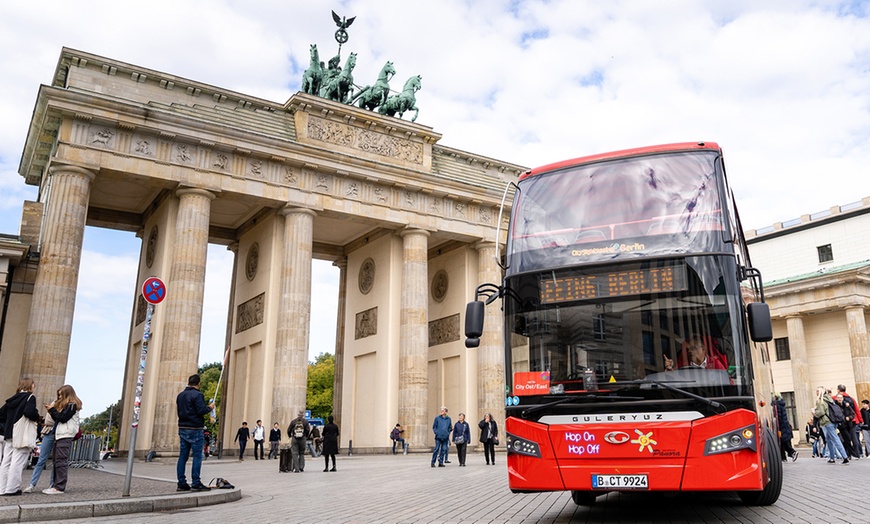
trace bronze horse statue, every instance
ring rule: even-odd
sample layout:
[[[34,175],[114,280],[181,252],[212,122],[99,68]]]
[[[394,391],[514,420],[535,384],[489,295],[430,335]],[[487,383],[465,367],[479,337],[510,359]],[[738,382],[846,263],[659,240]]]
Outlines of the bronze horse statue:
[[[414,122],[419,114],[419,109],[415,106],[416,101],[415,94],[421,87],[421,76],[417,75],[409,78],[405,83],[402,91],[400,94],[389,96],[385,102],[377,108],[379,113],[389,116],[395,116],[398,112],[398,118],[402,118],[404,112],[410,110],[414,110],[415,114],[411,121]]]
[[[303,74],[301,90],[307,94],[318,95],[320,89],[323,76],[323,72],[322,65],[319,60],[319,55],[316,44],[310,44],[310,64]]]
[[[353,90],[353,80],[352,71],[355,66],[357,53],[350,53],[343,70],[335,77],[323,83],[319,93],[320,97],[325,98],[347,104]]]
[[[367,86],[358,92],[351,101],[351,104],[358,99],[358,107],[366,109],[373,110],[385,102],[389,94],[389,81],[396,72],[391,61],[387,61],[381,70],[374,86]]]

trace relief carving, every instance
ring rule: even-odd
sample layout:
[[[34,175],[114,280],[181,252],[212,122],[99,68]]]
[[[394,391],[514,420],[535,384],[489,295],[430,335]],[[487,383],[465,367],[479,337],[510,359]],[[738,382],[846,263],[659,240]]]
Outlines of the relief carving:
[[[188,163],[193,159],[193,153],[186,144],[176,144],[175,148],[176,152],[175,158],[177,162]]]
[[[329,192],[329,175],[320,174],[316,176],[315,188],[324,190]]]
[[[159,233],[157,224],[152,227],[152,228],[147,241],[146,250],[146,267],[151,268],[153,263],[156,252],[157,247],[158,233]]]
[[[106,148],[111,148],[111,143],[113,138],[115,134],[112,130],[105,128],[98,131],[94,132],[91,138],[91,145],[99,145]]]
[[[345,196],[351,197],[349,196],[358,197],[359,195],[359,187],[357,183],[353,182],[348,185],[346,190],[345,192]]]
[[[460,316],[457,312],[457,314],[439,319],[430,321],[428,326],[429,330],[429,347],[460,340],[460,329],[459,322]]]
[[[381,187],[375,187],[374,191],[375,197],[378,203],[386,203],[387,199],[384,189]]]
[[[377,307],[375,307],[370,309],[357,313],[355,317],[355,340],[357,340],[377,334]]]
[[[423,164],[423,148],[422,144],[408,140],[394,137],[336,122],[327,121],[316,117],[310,116],[308,122],[308,136],[313,139],[356,149],[419,164]]]
[[[229,162],[229,158],[224,154],[217,154],[214,161],[213,166],[214,167],[221,170],[226,170]]]
[[[375,277],[375,262],[370,258],[365,259],[360,268],[358,279],[359,289],[362,294],[368,294],[372,289]]]
[[[257,325],[261,324],[264,320],[264,302],[265,292],[241,304],[237,307],[236,334],[240,333]]]
[[[432,298],[437,302],[442,302],[446,296],[449,286],[449,279],[446,271],[442,269],[435,274],[432,280],[430,288]]]
[[[298,185],[298,180],[297,175],[291,167],[285,167],[285,172],[284,179],[285,183],[289,184]]]
[[[454,207],[454,208],[456,212],[457,216],[465,218],[465,205],[461,203],[456,203]]]
[[[407,206],[409,206],[413,207],[415,204],[415,196],[413,192],[409,191],[404,191],[404,201]]]
[[[258,178],[263,178],[262,169],[264,163],[260,160],[255,160],[250,162],[250,174]]]
[[[248,254],[246,261],[246,277],[248,281],[253,281],[257,273],[258,265],[259,252],[259,248],[258,243],[254,242],[249,249]]]
[[[441,199],[436,199],[432,200],[430,207],[430,212],[434,213],[435,214],[441,214]]]
[[[488,224],[492,224],[492,212],[490,208],[480,207],[480,219],[482,223]]]
[[[135,146],[134,151],[143,155],[153,156],[153,150],[151,149],[151,145],[148,140],[142,139],[137,141]]]

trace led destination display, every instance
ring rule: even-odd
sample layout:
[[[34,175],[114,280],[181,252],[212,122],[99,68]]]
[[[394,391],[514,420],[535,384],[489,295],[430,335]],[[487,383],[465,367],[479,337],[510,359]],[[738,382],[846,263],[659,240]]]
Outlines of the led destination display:
[[[550,278],[541,281],[540,300],[542,304],[566,302],[648,294],[684,291],[687,287],[685,265],[667,267],[605,272],[604,273]]]

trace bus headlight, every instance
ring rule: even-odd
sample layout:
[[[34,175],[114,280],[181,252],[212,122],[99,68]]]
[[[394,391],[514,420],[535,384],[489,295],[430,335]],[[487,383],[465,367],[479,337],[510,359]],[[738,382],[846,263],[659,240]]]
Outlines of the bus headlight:
[[[511,453],[539,458],[541,458],[540,446],[535,442],[525,439],[516,436],[508,433],[506,436],[506,449],[508,454],[513,454]]]
[[[757,451],[756,427],[753,425],[742,428],[711,438],[706,441],[705,450],[704,455],[710,455],[734,451],[742,449],[749,449],[753,451]]]

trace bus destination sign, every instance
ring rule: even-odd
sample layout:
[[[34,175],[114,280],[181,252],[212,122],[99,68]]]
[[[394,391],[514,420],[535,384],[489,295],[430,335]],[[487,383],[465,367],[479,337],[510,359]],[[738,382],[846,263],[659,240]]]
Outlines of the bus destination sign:
[[[549,278],[541,281],[541,303],[546,304],[597,299],[683,291],[687,289],[686,268],[681,265],[677,266],[616,271],[584,275]]]

